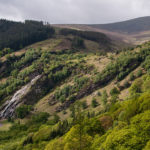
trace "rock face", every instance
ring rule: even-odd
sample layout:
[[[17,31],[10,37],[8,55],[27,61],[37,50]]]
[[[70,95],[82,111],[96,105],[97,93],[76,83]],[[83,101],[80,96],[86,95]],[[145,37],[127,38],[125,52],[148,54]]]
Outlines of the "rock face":
[[[24,86],[14,94],[11,100],[6,101],[6,102],[2,107],[0,111],[0,118],[5,118],[12,117],[14,115],[15,109],[23,103],[24,103],[23,97],[24,98],[29,93],[32,87],[33,86],[35,85],[37,81],[41,76],[42,75],[40,75],[36,76],[33,80],[32,78],[31,82]]]

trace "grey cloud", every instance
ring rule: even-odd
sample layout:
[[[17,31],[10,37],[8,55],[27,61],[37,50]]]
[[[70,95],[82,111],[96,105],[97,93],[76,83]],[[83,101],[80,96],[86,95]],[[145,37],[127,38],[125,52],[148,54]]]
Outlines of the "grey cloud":
[[[106,23],[120,21],[137,17],[144,16],[149,16],[150,14],[150,1],[148,0],[21,0],[0,0],[0,18],[5,18],[17,20],[32,19],[47,21],[51,23],[102,23]]]

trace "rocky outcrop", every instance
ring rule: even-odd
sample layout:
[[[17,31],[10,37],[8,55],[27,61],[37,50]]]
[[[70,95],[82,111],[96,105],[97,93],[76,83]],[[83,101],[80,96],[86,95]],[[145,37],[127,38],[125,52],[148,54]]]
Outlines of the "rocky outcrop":
[[[29,94],[26,94],[22,100],[24,101],[24,104],[31,105],[35,104],[35,103],[48,93],[50,90],[51,89],[54,87],[54,83],[49,79],[48,78],[47,76],[43,75],[39,78],[38,82],[35,82],[37,83],[33,85],[28,93]]]

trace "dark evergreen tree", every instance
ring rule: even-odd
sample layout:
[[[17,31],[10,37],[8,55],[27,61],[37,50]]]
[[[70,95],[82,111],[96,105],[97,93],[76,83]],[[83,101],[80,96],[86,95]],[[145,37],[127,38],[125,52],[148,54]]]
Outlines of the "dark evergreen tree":
[[[8,47],[9,48],[13,49],[13,50],[17,50],[22,48],[33,43],[44,40],[48,38],[52,37],[52,36],[55,32],[55,30],[51,27],[48,25],[44,25],[43,22],[28,20],[27,19],[24,23],[22,22],[18,22],[10,21],[2,19],[0,21],[0,50],[1,50]],[[7,49],[2,51],[4,52],[5,54]],[[11,50],[10,50],[6,53],[9,53]],[[2,55],[0,52],[0,56]]]

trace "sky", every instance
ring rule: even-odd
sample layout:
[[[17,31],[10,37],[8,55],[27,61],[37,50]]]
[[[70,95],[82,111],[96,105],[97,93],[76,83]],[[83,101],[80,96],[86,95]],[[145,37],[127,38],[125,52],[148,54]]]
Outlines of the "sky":
[[[3,18],[11,20],[19,21],[23,21],[27,19],[39,20],[46,21],[52,24],[101,24],[122,21],[126,20],[143,16],[150,16],[150,0],[0,0],[0,18]]]

